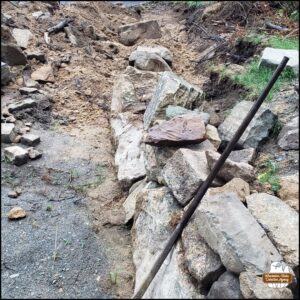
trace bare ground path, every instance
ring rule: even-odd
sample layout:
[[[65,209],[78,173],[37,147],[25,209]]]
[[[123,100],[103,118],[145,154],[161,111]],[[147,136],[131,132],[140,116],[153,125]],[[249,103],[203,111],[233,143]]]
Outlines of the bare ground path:
[[[71,63],[57,70],[54,84],[48,84],[41,87],[54,99],[51,124],[44,125],[34,121],[31,132],[41,136],[41,143],[37,148],[43,151],[42,158],[17,167],[4,161],[3,150],[8,145],[2,145],[1,158],[1,176],[2,190],[1,197],[2,245],[1,268],[2,298],[129,298],[133,292],[134,269],[132,262],[130,228],[120,224],[122,218],[121,205],[126,196],[118,184],[114,167],[114,150],[111,140],[108,112],[114,78],[126,68],[128,55],[138,46],[130,47],[119,45],[119,52],[111,59],[90,50],[94,44],[73,48],[64,40],[63,33],[59,33],[52,38],[58,49],[49,49],[43,44],[37,49],[34,44],[30,50],[40,50],[45,52],[52,62],[68,53],[72,56]],[[193,75],[190,63],[194,55],[193,50],[186,46],[187,39],[173,9],[164,5],[160,7],[150,7],[141,14],[143,19],[157,19],[163,31],[163,36],[160,40],[145,41],[144,45],[162,45],[168,47],[174,54],[174,71],[194,84],[200,84],[203,78]],[[101,16],[106,21],[119,25],[139,20],[136,16],[122,8],[111,9],[107,4],[99,4],[101,9],[93,4],[93,9],[86,7],[80,8],[70,5],[61,8],[64,14],[74,15],[82,21],[91,22],[99,32],[102,28]],[[26,23],[23,15],[29,15],[40,8],[38,2],[33,7],[17,8],[6,3],[3,10],[15,18],[17,25],[27,24],[32,32],[38,36],[50,25],[46,19],[39,27],[33,18],[29,18],[30,23]],[[21,86],[18,81],[5,88],[5,95],[2,100],[2,106],[15,101],[16,90]],[[26,210],[28,217],[17,221],[9,221],[6,214],[14,206],[20,206]],[[8,192],[16,186],[22,188],[22,194],[16,199],[8,198]],[[51,22],[55,23],[63,17],[57,13]],[[32,69],[40,67],[33,64]],[[113,34],[112,39],[118,41]],[[68,120],[64,124],[61,120]]]

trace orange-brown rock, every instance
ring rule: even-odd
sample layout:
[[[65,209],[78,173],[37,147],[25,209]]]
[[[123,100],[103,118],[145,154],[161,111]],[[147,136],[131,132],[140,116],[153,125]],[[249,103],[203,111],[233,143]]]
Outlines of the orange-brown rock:
[[[202,120],[199,116],[195,115],[186,114],[186,115],[177,116],[168,121],[163,122],[159,125],[151,127],[144,139],[145,143],[157,146],[166,146],[188,144],[192,144],[199,143],[205,140],[205,135],[206,131],[204,122]]]

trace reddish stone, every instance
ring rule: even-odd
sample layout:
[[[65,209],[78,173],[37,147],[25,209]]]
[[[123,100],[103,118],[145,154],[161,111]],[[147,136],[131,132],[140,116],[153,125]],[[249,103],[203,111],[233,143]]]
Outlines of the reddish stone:
[[[187,144],[194,144],[199,143],[205,140],[205,135],[206,131],[204,122],[202,121],[200,117],[196,115],[187,114],[175,117],[168,121],[166,121],[149,129],[149,130],[144,140],[145,143],[156,146],[167,146]]]

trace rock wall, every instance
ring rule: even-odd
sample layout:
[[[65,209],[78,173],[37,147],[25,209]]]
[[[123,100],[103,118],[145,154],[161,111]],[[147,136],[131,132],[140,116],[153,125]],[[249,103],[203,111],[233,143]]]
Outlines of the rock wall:
[[[199,186],[204,182],[220,155],[217,151],[221,143],[229,141],[250,108],[252,104],[246,101],[239,103],[221,125],[217,128],[210,124],[210,115],[199,110],[203,95],[201,88],[192,85],[169,70],[173,57],[171,52],[165,48],[139,47],[129,58],[130,65],[115,81],[111,111],[111,124],[116,147],[116,165],[118,169],[118,176],[125,189],[130,190],[128,197],[124,203],[124,209],[126,213],[126,223],[132,219],[133,260],[136,268],[135,292],[139,289],[172,232]],[[270,198],[272,205],[272,211],[268,210],[270,194],[250,193],[250,185],[255,178],[256,170],[252,165],[256,152],[256,148],[266,139],[276,120],[276,115],[264,105],[250,124],[239,143],[242,150],[232,152],[213,184],[216,188],[210,188],[177,243],[170,253],[146,292],[143,298],[178,298],[238,299],[243,297],[258,298],[269,293],[270,287],[262,282],[261,275],[270,271],[273,262],[287,263],[289,271],[294,274],[292,268],[297,269],[299,264],[294,258],[299,255],[298,238],[294,235],[296,230],[294,226],[298,225],[297,212],[279,199]],[[271,293],[275,298],[285,297],[292,298],[290,286],[279,289],[273,289]],[[283,226],[289,228],[289,233],[282,234],[283,228],[272,219],[272,214],[280,211]],[[292,224],[285,224],[286,217],[292,218]]]

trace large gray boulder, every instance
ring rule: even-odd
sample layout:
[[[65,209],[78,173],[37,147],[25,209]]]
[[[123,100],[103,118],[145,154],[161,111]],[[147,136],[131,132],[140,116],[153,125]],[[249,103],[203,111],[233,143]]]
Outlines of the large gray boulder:
[[[124,25],[119,27],[118,31],[119,35],[119,39],[121,43],[127,46],[131,46],[135,44],[138,40],[143,39],[154,39],[161,38],[161,33],[160,28],[157,21],[155,20],[148,20],[150,21],[145,21]]]
[[[241,299],[241,293],[239,283],[239,278],[234,274],[230,272],[226,271],[226,272],[222,274],[216,282],[214,282],[207,296],[207,299]]]
[[[27,64],[27,60],[25,55],[21,49],[21,48],[14,44],[6,43],[1,43],[1,61],[5,62],[6,63],[10,66],[21,65],[25,65]]]
[[[278,136],[278,145],[284,150],[298,150],[299,148],[299,116],[294,118],[283,127]]]
[[[12,74],[11,74],[9,66],[7,64],[3,62],[1,62],[1,85],[7,85],[12,79]]]
[[[144,52],[158,55],[168,63],[168,65],[172,65],[173,59],[173,55],[171,51],[165,47],[161,46],[150,47],[144,46],[138,46],[136,50],[132,52],[129,58],[129,62],[134,62],[139,56],[141,52]]]
[[[144,71],[138,70],[130,66],[128,66],[123,74],[118,76],[114,83],[113,90],[111,106],[111,113],[129,112],[138,113],[144,112],[154,93],[159,77],[158,73],[154,72]]]
[[[205,153],[204,151],[195,151],[188,149],[181,148],[174,153],[174,154],[167,162],[162,172],[162,174],[165,184],[171,189],[173,194],[180,204],[186,205],[190,199],[194,194],[199,187],[205,180],[209,174],[209,170]]]
[[[28,161],[28,151],[18,146],[11,146],[4,149],[4,154],[7,159],[11,162],[17,166],[20,166],[24,164]]]
[[[164,246],[173,229],[171,224],[172,216],[180,210],[179,206],[167,187],[161,187],[159,188],[151,188],[145,189],[142,198],[143,198],[139,203],[139,212],[132,229],[133,245],[133,261],[136,268],[136,276],[134,292],[136,292],[145,279],[154,263]],[[177,244],[166,259],[162,266],[147,290],[144,297],[149,299],[158,298],[202,298],[193,284],[188,274],[182,269],[183,265],[183,259],[182,252],[180,248],[180,244]]]
[[[208,244],[220,257],[223,264],[228,271],[238,274],[246,270],[251,271],[257,274],[262,274],[270,269],[271,261],[282,261],[282,257],[269,239],[262,228],[240,200],[235,193],[225,193],[203,198],[201,203],[195,213],[195,219],[199,232]]]
[[[268,136],[276,121],[276,117],[271,110],[266,107],[266,105],[262,105],[246,129],[244,133],[238,142],[238,146],[245,148],[257,148],[259,144],[265,140]],[[253,102],[247,101],[241,101],[233,108],[231,112],[226,118],[223,123],[219,125],[218,129],[221,140],[225,142],[229,142],[232,138],[253,105]]]
[[[287,264],[293,268],[299,265],[299,216],[297,212],[277,197],[264,193],[256,193],[246,197],[248,208],[251,213],[265,229],[269,237],[277,248]]]
[[[134,182],[145,177],[146,173],[144,162],[144,156],[141,148],[143,133],[143,126],[141,121],[132,122],[129,117],[124,114],[119,114],[117,117],[111,120],[111,124],[113,131],[114,139],[117,146],[115,157],[115,164],[118,170],[117,177],[124,189],[128,189],[132,184]]]
[[[227,158],[224,164],[218,173],[218,177],[226,181],[230,181],[232,179],[236,177],[240,178],[246,181],[246,182],[250,182],[254,180],[255,178],[255,171],[254,167],[246,163],[242,162],[235,162]],[[206,152],[207,161],[210,171],[214,166],[216,162],[217,162],[221,155],[217,152],[209,150],[207,151]]]
[[[240,283],[240,287],[242,295],[245,299],[293,299],[293,295],[290,289],[286,288],[279,288],[269,287],[268,284],[264,283],[261,277],[256,276],[250,272],[242,272],[239,277]]]
[[[205,291],[220,275],[225,270],[219,257],[207,244],[203,238],[199,233],[198,229],[196,225],[193,216],[192,218],[183,231],[181,238],[184,252],[185,263],[187,267],[189,272],[197,281],[200,286],[201,290]]]
[[[269,66],[273,66],[275,67],[279,65],[283,58],[285,56],[289,58],[287,65],[288,66],[293,69],[293,70],[297,75],[299,72],[299,51],[297,50],[280,49],[268,47],[264,49],[259,65],[264,65]]]
[[[144,117],[144,126],[147,130],[153,123],[157,119],[164,119],[166,109],[170,104],[184,107],[185,108],[192,109],[194,104],[200,101],[203,94],[202,90],[192,85],[183,79],[171,72],[163,72],[161,75],[155,91],[153,96],[145,112]]]

